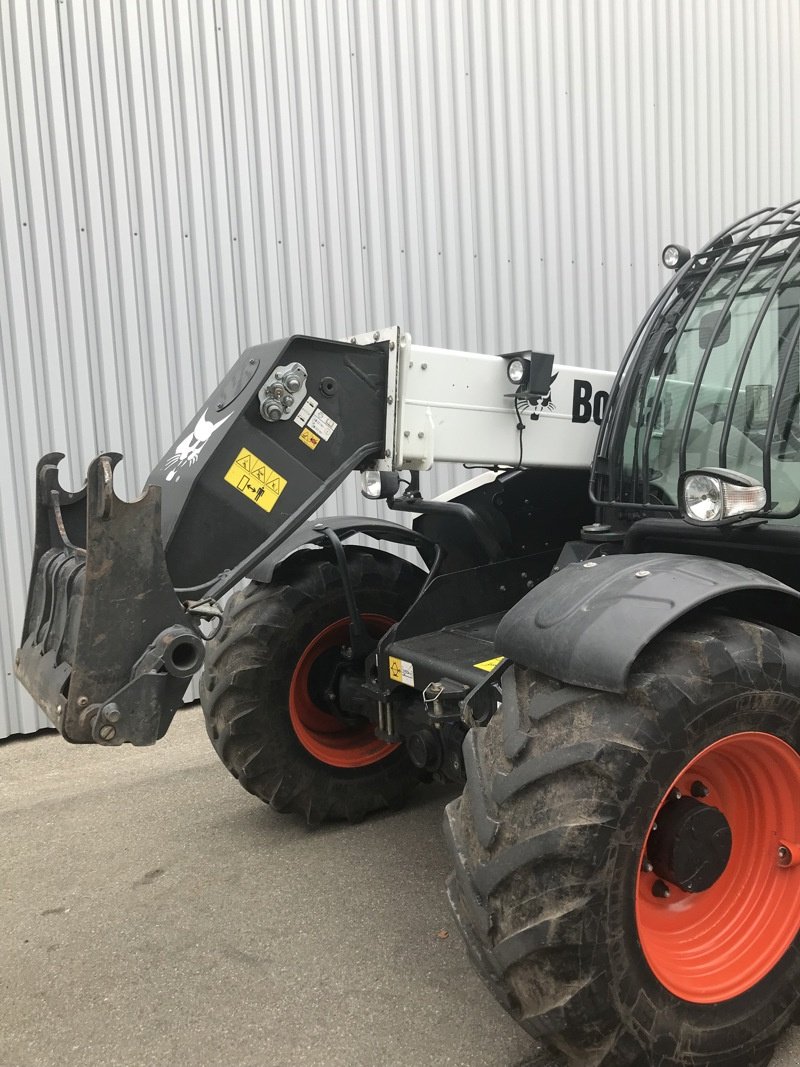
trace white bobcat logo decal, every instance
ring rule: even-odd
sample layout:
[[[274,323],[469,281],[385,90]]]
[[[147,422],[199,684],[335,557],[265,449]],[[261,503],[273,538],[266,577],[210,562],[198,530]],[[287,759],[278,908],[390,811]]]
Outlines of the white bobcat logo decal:
[[[165,479],[178,481],[183,467],[193,465],[197,460],[201,451],[212,435],[233,413],[229,414],[215,424],[206,418],[207,408],[200,416],[192,432],[180,442],[176,447],[175,453],[166,460],[164,465],[168,472]]]

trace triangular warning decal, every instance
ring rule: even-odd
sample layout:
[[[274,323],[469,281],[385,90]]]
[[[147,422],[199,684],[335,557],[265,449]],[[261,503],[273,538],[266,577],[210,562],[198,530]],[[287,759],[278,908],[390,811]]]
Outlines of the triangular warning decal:
[[[270,512],[287,484],[285,479],[247,449],[242,448],[225,476],[225,481],[264,511]]]

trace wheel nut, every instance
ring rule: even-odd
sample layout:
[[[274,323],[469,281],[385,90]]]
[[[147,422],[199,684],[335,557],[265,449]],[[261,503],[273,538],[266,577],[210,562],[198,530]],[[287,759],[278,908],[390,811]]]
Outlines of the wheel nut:
[[[646,873],[651,873],[653,870],[653,865],[647,860],[645,860],[642,865],[642,870]]]
[[[652,891],[653,895],[659,898],[668,898],[670,895],[669,887],[660,879],[655,881],[652,887]]]

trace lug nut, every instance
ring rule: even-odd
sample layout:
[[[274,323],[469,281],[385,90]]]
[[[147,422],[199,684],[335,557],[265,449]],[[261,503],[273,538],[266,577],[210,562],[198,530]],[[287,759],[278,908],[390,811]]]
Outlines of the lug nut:
[[[703,798],[709,795],[710,789],[702,781],[696,780],[691,784],[691,793],[694,798]]]
[[[653,895],[659,898],[668,898],[670,895],[669,887],[660,879],[655,881],[652,887],[652,891]]]
[[[682,798],[682,794],[680,790],[675,788],[670,791],[670,800],[679,800]]]
[[[645,860],[642,865],[643,872],[648,873],[652,873],[653,869],[652,863],[647,860]]]

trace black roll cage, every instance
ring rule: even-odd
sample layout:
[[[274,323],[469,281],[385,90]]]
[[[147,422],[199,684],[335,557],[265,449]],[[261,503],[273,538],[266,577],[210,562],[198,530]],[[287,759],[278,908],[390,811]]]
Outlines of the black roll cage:
[[[649,308],[631,340],[610,393],[606,417],[600,429],[589,486],[592,503],[604,509],[676,515],[675,505],[650,502],[650,446],[671,361],[665,357],[647,417],[636,428],[632,471],[626,479],[632,492],[623,494],[624,438],[644,379],[669,342],[674,353],[697,306],[722,274],[737,275],[703,350],[684,416],[679,445],[679,472],[686,470],[687,445],[705,370],[734,301],[757,267],[783,263],[768,289],[741,350],[724,419],[719,451],[719,467],[727,466],[727,448],[739,390],[756,337],[775,296],[800,257],[800,198],[778,208],[769,207],[745,216],[716,235],[683,265]],[[771,501],[772,477],[770,456],[791,360],[783,359],[768,413],[763,449],[763,484]],[[783,341],[789,355],[800,340],[800,315]],[[768,513],[770,518],[790,519],[800,514],[800,501],[789,511]]]

